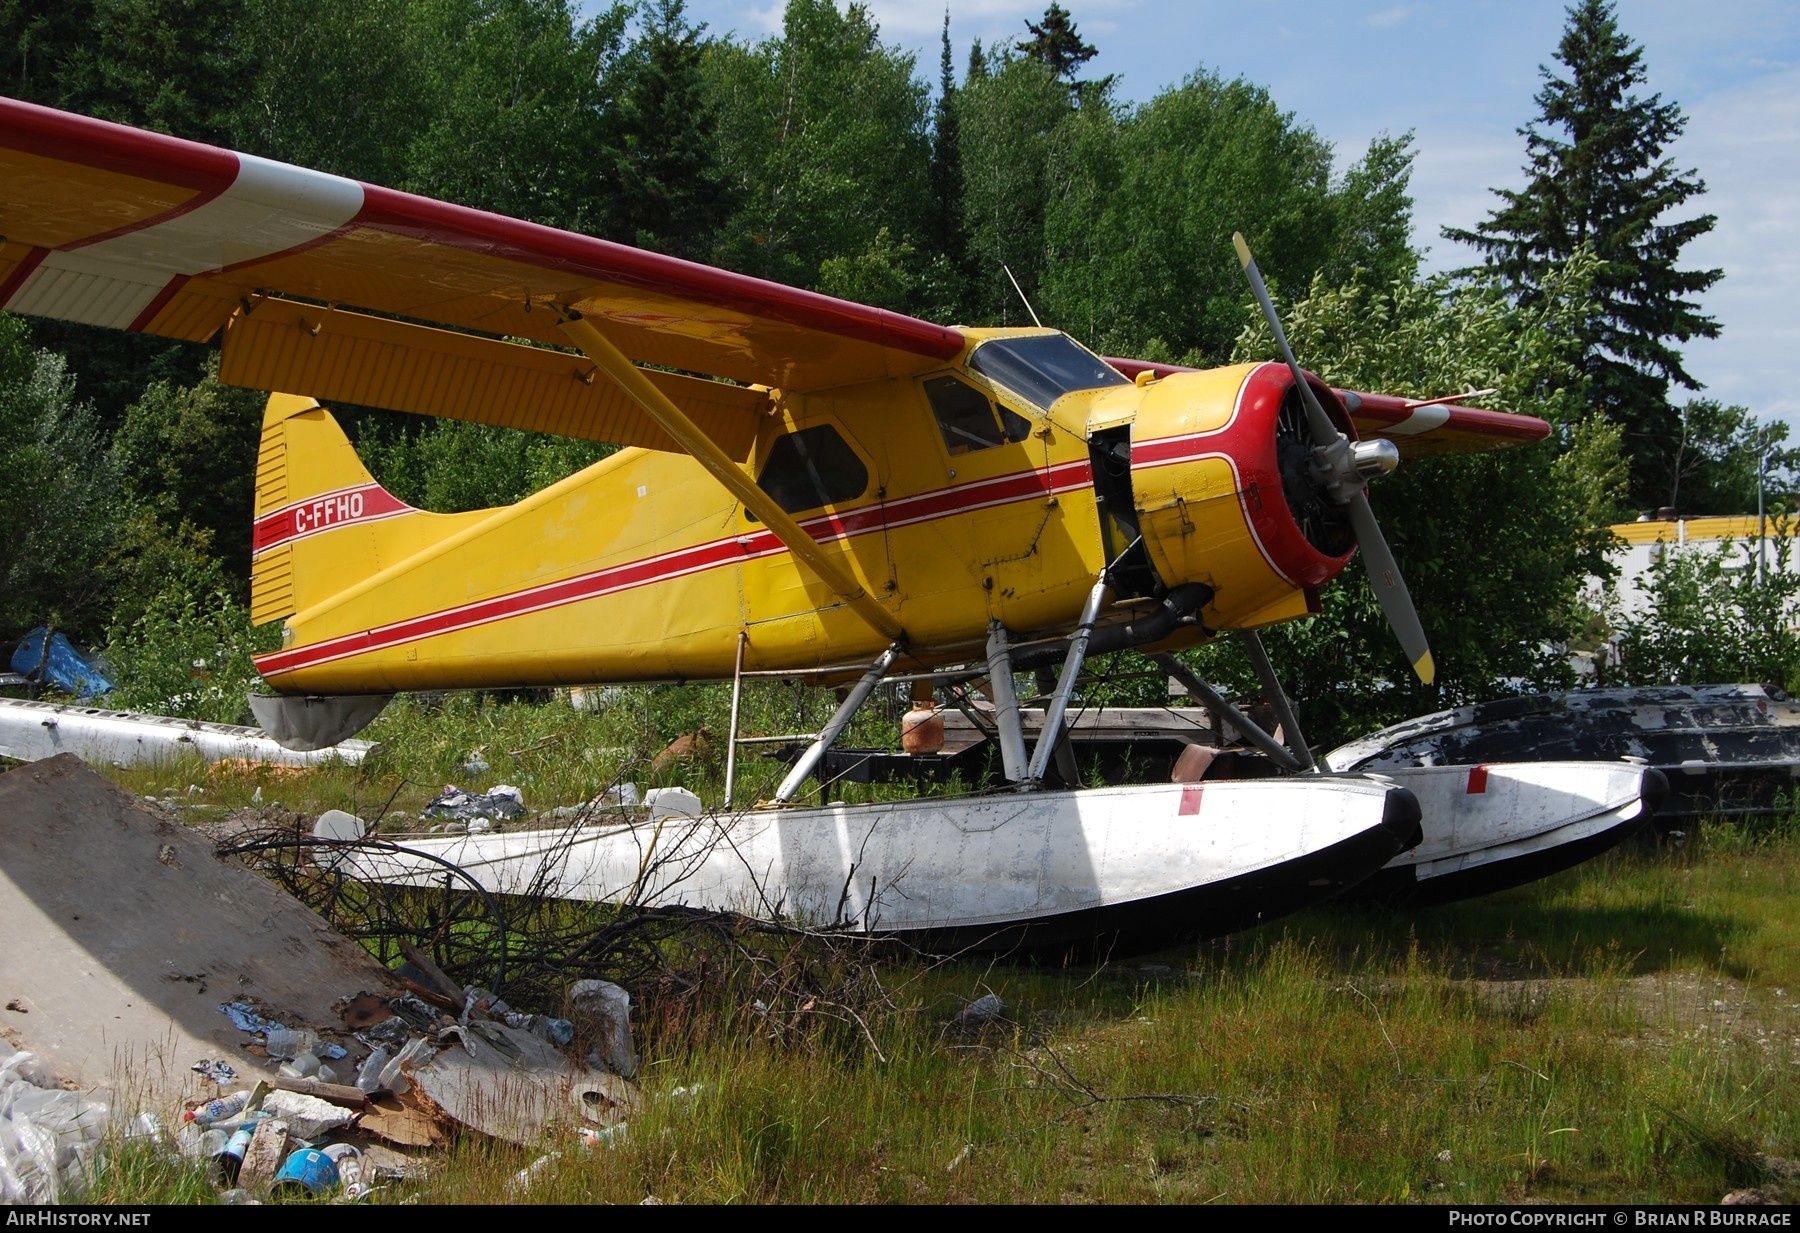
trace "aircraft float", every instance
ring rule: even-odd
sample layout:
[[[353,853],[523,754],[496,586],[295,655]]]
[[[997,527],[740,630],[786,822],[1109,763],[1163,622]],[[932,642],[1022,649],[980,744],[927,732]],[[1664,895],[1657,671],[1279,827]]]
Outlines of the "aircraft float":
[[[1407,455],[1525,446],[1549,433],[1543,420],[1458,405],[1331,389],[1296,363],[1247,246],[1236,247],[1284,360],[1199,371],[1099,357],[1056,329],[956,329],[612,243],[18,101],[0,99],[0,308],[218,346],[221,381],[275,392],[264,417],[256,482],[252,618],[281,622],[281,646],[256,662],[274,696],[252,700],[265,730],[295,747],[329,744],[360,728],[396,690],[822,674],[855,683],[772,797],[755,809],[417,842],[499,892],[534,885],[572,896],[782,913],[819,924],[952,941],[1076,945],[1217,933],[1320,900],[1420,848],[1420,803],[1403,775],[1324,774],[1314,762],[1254,631],[1307,614],[1358,549],[1410,663],[1429,682],[1431,651],[1363,489]],[[1225,713],[1291,776],[1078,789],[1056,767],[1067,713],[1087,655],[1143,648]],[[413,510],[376,484],[319,398],[609,442],[626,448],[510,507],[450,515]],[[802,807],[798,798],[824,752],[882,681],[943,688],[985,678],[1007,791],[974,798]],[[1593,763],[1545,784],[1529,767],[1492,768],[1432,797],[1431,831],[1464,853],[1553,844],[1572,825],[1618,836],[1654,808],[1655,771]],[[1243,638],[1281,717],[1285,741],[1247,719],[1168,652],[1229,632]],[[364,861],[368,877],[428,881],[440,866],[393,849]],[[1028,744],[1014,674],[1038,668],[1055,676]]]

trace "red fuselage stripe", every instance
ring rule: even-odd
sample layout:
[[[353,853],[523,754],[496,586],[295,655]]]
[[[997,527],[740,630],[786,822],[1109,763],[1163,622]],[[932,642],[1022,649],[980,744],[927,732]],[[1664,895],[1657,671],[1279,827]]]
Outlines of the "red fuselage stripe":
[[[312,667],[368,652],[669,580],[736,562],[782,553],[786,548],[771,531],[760,529],[558,581],[259,658],[256,665],[265,677]],[[1091,482],[1086,460],[1037,471],[1020,472],[838,514],[825,514],[800,523],[815,540],[826,544],[874,531],[1074,490]],[[348,506],[350,493],[382,492],[373,485],[332,493],[276,511],[258,521],[256,552],[297,538],[372,520],[372,515],[344,519],[303,532],[283,534],[294,525],[279,519],[323,501]]]

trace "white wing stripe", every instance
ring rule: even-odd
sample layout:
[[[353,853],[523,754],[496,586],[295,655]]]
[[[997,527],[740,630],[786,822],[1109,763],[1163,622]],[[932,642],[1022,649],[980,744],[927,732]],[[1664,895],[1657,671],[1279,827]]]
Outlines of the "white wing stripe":
[[[363,206],[363,189],[355,181],[239,154],[239,173],[230,187],[208,202],[150,225],[71,250],[50,252],[23,282],[5,307],[21,312],[126,329],[172,280],[266,257],[316,241],[352,220]]]

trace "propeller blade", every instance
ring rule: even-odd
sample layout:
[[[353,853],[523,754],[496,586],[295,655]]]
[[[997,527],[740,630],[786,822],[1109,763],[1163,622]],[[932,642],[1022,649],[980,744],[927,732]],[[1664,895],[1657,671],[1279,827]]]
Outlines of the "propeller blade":
[[[1435,666],[1424,631],[1397,564],[1385,540],[1365,493],[1357,486],[1346,503],[1372,587],[1384,613],[1415,673],[1424,684],[1433,683]],[[1233,244],[1268,325],[1300,391],[1312,436],[1320,448],[1341,447],[1345,439],[1332,423],[1300,369],[1255,261],[1241,233],[1233,233]]]
[[[1372,587],[1387,620],[1399,641],[1404,654],[1423,684],[1432,684],[1435,674],[1435,666],[1426,636],[1397,564],[1382,534],[1366,495],[1359,493],[1349,504],[1352,523]]]
[[[1287,339],[1274,305],[1249,248],[1241,233],[1233,232],[1233,244],[1267,323],[1301,393],[1310,429],[1317,445],[1328,446],[1336,443],[1340,436],[1305,379]]]

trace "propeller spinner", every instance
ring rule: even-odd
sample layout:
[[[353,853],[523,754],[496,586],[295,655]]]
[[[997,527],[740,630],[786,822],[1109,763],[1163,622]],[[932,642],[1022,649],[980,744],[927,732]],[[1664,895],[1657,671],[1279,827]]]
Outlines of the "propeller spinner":
[[[1313,477],[1335,503],[1346,508],[1376,596],[1410,663],[1421,681],[1430,685],[1436,673],[1429,645],[1397,564],[1382,534],[1363,487],[1370,477],[1391,471],[1398,460],[1398,450],[1389,441],[1351,442],[1336,429],[1301,371],[1253,257],[1241,233],[1233,233],[1233,243],[1256,298],[1300,393],[1314,446],[1310,468]]]

